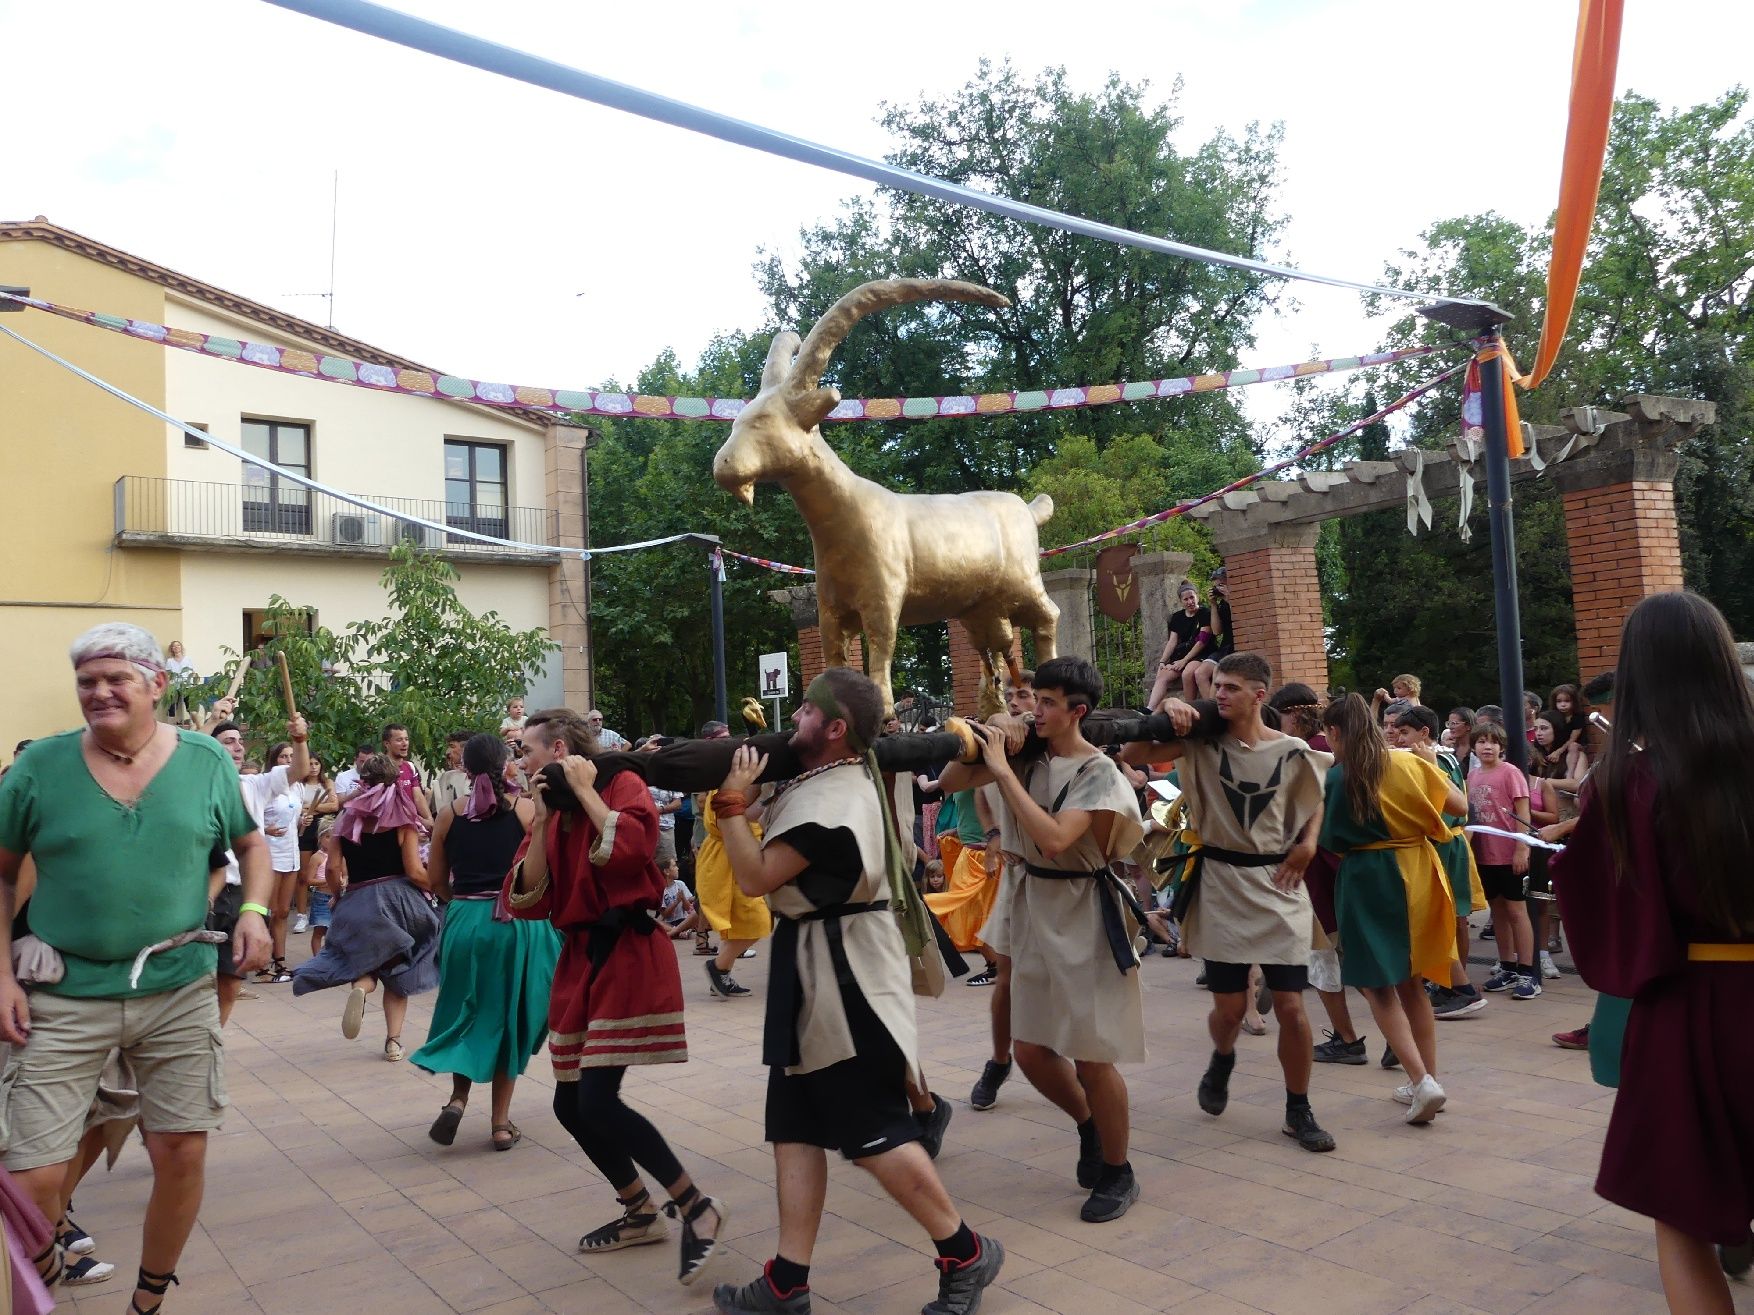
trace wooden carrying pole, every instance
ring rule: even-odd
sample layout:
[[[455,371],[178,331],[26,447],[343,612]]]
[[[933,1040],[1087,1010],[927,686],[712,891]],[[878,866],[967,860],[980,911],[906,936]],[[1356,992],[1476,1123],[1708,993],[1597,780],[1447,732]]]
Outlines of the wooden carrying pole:
[[[284,652],[276,652],[275,657],[286,707],[288,720],[297,716],[294,694],[287,661]]]

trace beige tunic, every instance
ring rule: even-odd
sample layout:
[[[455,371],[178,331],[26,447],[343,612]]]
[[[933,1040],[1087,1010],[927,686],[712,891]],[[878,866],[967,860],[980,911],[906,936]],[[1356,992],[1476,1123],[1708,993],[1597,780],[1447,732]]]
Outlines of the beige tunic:
[[[1280,855],[1292,849],[1305,823],[1323,808],[1323,776],[1307,743],[1295,737],[1262,740],[1252,749],[1228,733],[1215,740],[1186,743],[1177,771],[1187,804],[1189,822],[1204,844],[1238,852]],[[1308,893],[1301,883],[1289,893],[1276,888],[1271,880],[1276,866],[1244,867],[1207,859],[1183,931],[1192,955],[1223,963],[1306,965],[1318,932]]]
[[[858,845],[863,871],[847,903],[867,903],[889,900],[880,801],[867,768],[862,763],[834,768],[782,791],[764,816],[763,846],[785,839],[787,832],[804,824],[850,829]],[[894,911],[873,911],[837,918],[845,956],[865,1000],[908,1061],[913,1080],[920,1081],[912,978],[901,933]],[[799,922],[796,955],[803,1001],[798,1020],[799,1064],[786,1070],[790,1074],[810,1073],[854,1057],[855,1047],[831,954],[827,921]],[[818,908],[793,882],[772,891],[767,898],[776,915],[797,918]]]
[[[1125,974],[1119,971],[1103,929],[1100,900],[1119,901],[1107,877],[1061,879],[1029,876],[1020,864],[999,893],[1004,909],[995,908],[994,920],[1002,919],[1012,965],[1012,1029],[1014,1040],[1042,1045],[1069,1059],[1097,1062],[1140,1062],[1146,1056],[1137,960]],[[1030,767],[1024,783],[1033,800],[1047,810],[1070,783],[1062,809],[1111,813],[1113,818],[1107,845],[1099,845],[1091,829],[1064,853],[1044,856],[1018,823],[1008,817],[1003,824],[1005,847],[1026,863],[1052,869],[1093,871],[1130,852],[1140,840],[1143,825],[1134,793],[1113,761],[1099,754],[1089,758],[1048,758]]]

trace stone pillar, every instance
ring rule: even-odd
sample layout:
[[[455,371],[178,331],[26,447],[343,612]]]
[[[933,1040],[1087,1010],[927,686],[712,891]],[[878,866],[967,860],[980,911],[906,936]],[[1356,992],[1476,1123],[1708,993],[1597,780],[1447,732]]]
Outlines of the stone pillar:
[[[1141,603],[1141,637],[1146,688],[1139,696],[1144,698],[1157,674],[1156,662],[1168,638],[1168,621],[1173,612],[1180,608],[1175,592],[1177,585],[1186,578],[1192,563],[1192,553],[1164,551],[1134,556],[1133,566]]]
[[[583,712],[595,703],[589,619],[588,564],[574,555],[549,568],[548,637],[557,644],[563,705]],[[545,491],[555,547],[576,550],[588,548],[589,537],[586,457],[587,429],[555,424],[545,430]]]
[[[813,583],[769,591],[769,598],[787,609],[797,634],[797,660],[794,670],[795,681],[794,698],[826,668],[826,662],[817,609],[816,587]],[[862,636],[854,635],[849,648],[849,661],[855,669],[863,671]]]
[[[1322,695],[1328,684],[1324,623],[1315,551],[1320,524],[1281,524],[1241,537],[1215,542],[1227,566],[1236,649],[1261,653],[1272,665],[1275,686],[1294,681],[1306,682]]]
[[[1622,625],[1628,612],[1646,595],[1684,588],[1672,485],[1679,459],[1674,452],[1659,446],[1609,447],[1556,466],[1552,477],[1562,493],[1570,562],[1580,679],[1587,680],[1616,666]]]
[[[1042,580],[1049,598],[1059,609],[1057,632],[1057,653],[1063,656],[1076,656],[1094,662],[1094,626],[1091,594],[1095,572],[1086,568],[1072,568],[1042,572]]]

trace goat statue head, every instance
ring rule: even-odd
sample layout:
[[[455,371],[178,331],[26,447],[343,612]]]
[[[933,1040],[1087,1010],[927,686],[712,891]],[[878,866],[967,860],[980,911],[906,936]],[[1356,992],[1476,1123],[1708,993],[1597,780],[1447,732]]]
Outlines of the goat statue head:
[[[820,378],[833,353],[856,322],[867,314],[895,305],[924,300],[972,302],[1000,308],[1011,304],[1002,294],[976,284],[952,280],[908,278],[867,282],[841,297],[816,324],[802,343],[794,332],[777,333],[766,358],[759,393],[740,413],[713,463],[713,479],[722,488],[752,505],[757,482],[782,482],[807,464],[821,439],[818,425],[841,401],[837,388],[820,386]]]

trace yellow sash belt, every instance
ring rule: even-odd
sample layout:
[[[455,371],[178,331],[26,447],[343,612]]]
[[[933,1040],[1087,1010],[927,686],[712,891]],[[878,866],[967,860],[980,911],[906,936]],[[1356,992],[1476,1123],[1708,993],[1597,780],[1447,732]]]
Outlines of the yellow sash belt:
[[[1737,943],[1690,943],[1687,948],[1687,958],[1693,962],[1754,962],[1754,941]]]

